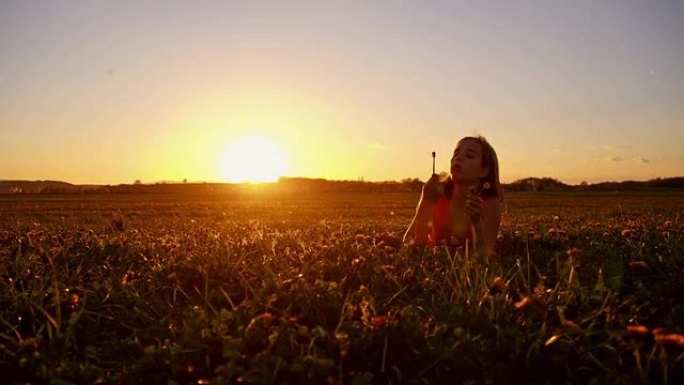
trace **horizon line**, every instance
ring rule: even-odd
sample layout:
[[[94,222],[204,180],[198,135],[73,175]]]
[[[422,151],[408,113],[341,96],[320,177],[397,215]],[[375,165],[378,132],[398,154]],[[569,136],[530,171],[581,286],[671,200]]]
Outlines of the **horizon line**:
[[[276,184],[283,179],[293,179],[320,180],[328,182],[346,182],[369,183],[402,183],[403,180],[418,180],[422,182],[421,178],[413,177],[409,177],[398,180],[392,180],[374,181],[366,180],[361,177],[357,179],[330,179],[319,177],[293,176],[280,176],[277,181],[269,182],[239,182],[200,180],[191,181],[189,180],[162,180],[147,182],[137,179],[133,182],[129,183],[74,183],[62,180],[44,179],[36,179],[32,180],[26,179],[0,179],[0,182],[27,182],[32,183],[42,182],[63,183],[75,186],[105,186],[128,185],[134,185],[138,184],[145,185],[170,184],[210,184],[243,185]],[[593,185],[607,183],[615,183],[636,182],[643,183],[656,180],[684,178],[684,176],[671,176],[663,177],[663,176],[640,180],[636,179],[610,180],[605,180],[597,182],[585,182],[589,185]],[[501,182],[502,185],[511,184],[528,179],[550,179],[569,186],[581,186],[584,181],[579,183],[567,183],[560,179],[552,177],[544,176],[539,177],[535,176],[527,176],[529,177],[519,178],[510,182]]]

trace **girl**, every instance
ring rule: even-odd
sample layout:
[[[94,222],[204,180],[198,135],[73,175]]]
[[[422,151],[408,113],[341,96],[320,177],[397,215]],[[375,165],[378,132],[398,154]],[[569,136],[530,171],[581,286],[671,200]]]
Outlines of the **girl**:
[[[501,219],[502,197],[499,180],[498,160],[495,151],[483,137],[465,137],[459,141],[451,159],[451,176],[445,181],[440,181],[437,174],[433,174],[423,187],[421,197],[414,217],[404,236],[404,242],[422,245],[429,244],[437,244],[453,237],[461,241],[469,242],[471,249],[477,250],[481,255],[488,256],[494,253],[497,234]]]

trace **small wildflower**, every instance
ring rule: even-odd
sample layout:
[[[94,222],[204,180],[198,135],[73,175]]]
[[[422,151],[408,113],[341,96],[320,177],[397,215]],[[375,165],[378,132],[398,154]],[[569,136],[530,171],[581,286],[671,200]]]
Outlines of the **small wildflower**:
[[[383,271],[389,272],[393,270],[394,270],[395,266],[390,264],[384,264],[380,266],[380,269],[385,270]]]
[[[345,357],[348,353],[350,348],[351,348],[351,342],[349,341],[349,337],[347,333],[341,332],[337,332],[339,333],[335,333],[335,337],[337,340],[339,344],[340,348],[340,353],[341,357]]]
[[[38,346],[37,341],[35,338],[28,338],[24,339],[21,339],[19,343],[19,348],[23,350],[34,351],[37,347]]]
[[[654,337],[656,342],[668,346],[675,346],[684,347],[684,335],[680,334],[672,333],[661,333],[655,334],[654,332]]]
[[[532,302],[533,301],[529,298],[531,297],[526,297],[514,304],[516,309],[523,309],[529,306]]]
[[[270,325],[273,321],[275,317],[269,312],[265,312],[252,318],[250,322],[246,328],[246,331],[250,331],[254,329],[258,326],[266,326]]]
[[[568,320],[567,319],[564,323],[563,321],[563,326],[576,331],[581,331],[581,329],[579,325],[578,325],[572,321]]]
[[[75,309],[79,306],[80,302],[80,298],[78,294],[74,293],[72,293],[68,298],[66,306],[71,310]]]
[[[489,289],[490,294],[497,294],[501,292],[505,289],[505,282],[501,277],[497,276],[498,277],[495,277]]]
[[[641,325],[628,325],[626,328],[629,335],[643,336],[649,333],[649,329],[645,326]]]
[[[545,342],[544,346],[549,346],[558,340],[560,337],[559,335],[555,335],[551,337]]]
[[[629,268],[634,271],[639,270],[644,270],[648,268],[650,266],[644,261],[632,261],[634,262],[630,262],[628,265]]]
[[[366,260],[366,258],[362,256],[359,256],[359,257],[352,260],[352,267],[359,265],[362,265]]]
[[[377,316],[373,317],[371,321],[371,325],[374,327],[382,327],[386,326],[388,322],[388,318],[385,314],[381,316]]]
[[[561,236],[566,234],[567,233],[563,230],[555,228],[550,228],[548,231],[549,234]]]

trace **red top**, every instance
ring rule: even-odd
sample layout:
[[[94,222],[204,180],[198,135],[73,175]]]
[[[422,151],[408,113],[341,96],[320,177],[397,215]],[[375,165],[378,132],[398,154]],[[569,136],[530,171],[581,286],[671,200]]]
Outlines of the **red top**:
[[[444,240],[449,241],[452,235],[456,235],[453,228],[449,214],[449,206],[450,200],[447,196],[443,196],[436,202],[433,217],[433,223],[432,230],[428,237],[428,242],[431,244],[437,244]],[[467,238],[471,236],[471,227],[468,220],[464,235]]]

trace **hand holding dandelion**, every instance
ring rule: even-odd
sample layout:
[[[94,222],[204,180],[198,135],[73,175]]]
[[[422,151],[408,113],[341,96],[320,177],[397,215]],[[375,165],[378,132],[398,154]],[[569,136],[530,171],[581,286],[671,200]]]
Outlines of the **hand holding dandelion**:
[[[433,173],[431,177],[428,180],[423,186],[422,191],[422,197],[427,200],[431,202],[436,202],[440,197],[444,195],[444,187],[440,180],[438,175]]]
[[[468,188],[468,192],[473,195],[481,196],[481,194],[485,191],[490,189],[491,188],[491,184],[489,182],[485,182],[482,186],[480,190],[476,193],[477,190],[475,186],[471,186]]]
[[[467,215],[474,221],[481,219],[482,211],[484,206],[484,202],[481,196],[483,192],[490,189],[492,185],[488,182],[485,182],[477,194],[476,193],[476,187],[472,185],[469,189],[469,193],[465,205],[465,211]]]
[[[485,182],[480,190],[477,195],[480,196],[485,191],[490,189],[491,188],[491,184],[489,182]]]

